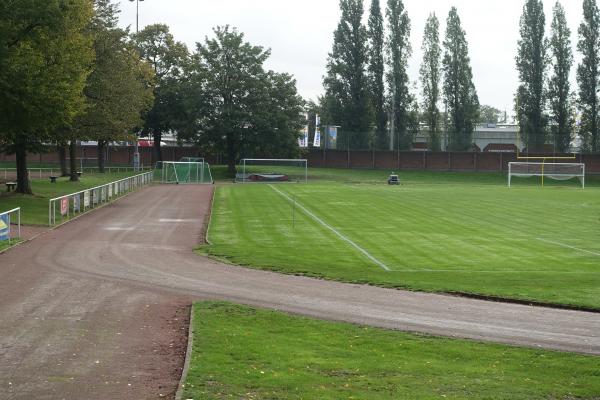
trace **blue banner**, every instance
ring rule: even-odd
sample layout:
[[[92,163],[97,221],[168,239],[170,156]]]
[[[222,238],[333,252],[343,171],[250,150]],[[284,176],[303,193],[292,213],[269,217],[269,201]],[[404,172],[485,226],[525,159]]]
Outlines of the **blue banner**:
[[[8,214],[7,214],[0,216],[0,241],[5,241],[10,239],[10,218]]]

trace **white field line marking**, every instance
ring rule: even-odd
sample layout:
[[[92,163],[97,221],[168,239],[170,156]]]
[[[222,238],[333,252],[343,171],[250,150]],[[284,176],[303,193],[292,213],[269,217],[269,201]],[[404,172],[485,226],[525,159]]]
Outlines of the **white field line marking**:
[[[271,185],[268,186],[271,188],[289,201],[293,203],[305,213],[319,223],[331,231],[335,234],[341,239],[346,242],[359,251],[369,259],[383,269],[387,271],[391,271],[392,270],[365,250],[331,226],[318,217],[306,208],[296,201],[295,201],[287,195],[278,189]]]
[[[582,252],[594,255],[600,257],[600,253],[595,252],[579,248],[565,244],[541,238],[537,238],[537,240],[547,243],[556,245],[561,247],[568,248],[581,252]]]

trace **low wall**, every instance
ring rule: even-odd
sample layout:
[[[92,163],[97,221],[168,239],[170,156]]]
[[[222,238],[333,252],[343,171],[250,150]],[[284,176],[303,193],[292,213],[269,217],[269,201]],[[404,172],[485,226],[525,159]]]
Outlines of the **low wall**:
[[[371,168],[397,170],[461,171],[503,172],[508,170],[508,163],[518,161],[516,153],[452,152],[413,152],[371,151],[352,151],[312,150],[306,155],[310,167],[370,169]],[[559,160],[555,162],[574,162],[586,164],[586,172],[590,174],[600,174],[600,154],[588,154],[586,155],[577,155],[575,160]],[[530,154],[531,158],[537,155]]]

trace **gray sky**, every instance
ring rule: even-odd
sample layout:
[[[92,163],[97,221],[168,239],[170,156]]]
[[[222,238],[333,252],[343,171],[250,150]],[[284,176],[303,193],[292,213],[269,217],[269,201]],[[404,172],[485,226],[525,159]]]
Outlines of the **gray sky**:
[[[328,53],[331,49],[333,34],[340,16],[338,0],[306,0],[300,1],[278,0],[144,0],[140,5],[140,29],[147,24],[164,23],[169,25],[176,39],[185,43],[193,51],[196,42],[203,42],[206,36],[212,36],[212,27],[228,24],[238,28],[252,44],[272,49],[272,55],[266,66],[274,71],[291,73],[296,77],[299,92],[303,97],[314,100],[323,93],[322,82]],[[511,113],[513,96],[517,83],[517,74],[514,61],[518,37],[518,26],[524,0],[404,0],[412,24],[411,39],[413,50],[409,74],[411,81],[418,81],[418,69],[422,55],[421,50],[422,33],[428,14],[434,11],[441,21],[442,39],[448,10],[453,5],[457,7],[469,42],[474,77],[481,103],[495,106]],[[582,0],[563,0],[572,34],[573,47],[577,39],[577,29],[582,19]],[[121,24],[135,29],[135,2],[121,0]],[[551,23],[554,1],[545,0],[547,34]],[[572,71],[572,89],[575,89],[575,66]],[[365,0],[366,15],[371,0]],[[576,53],[576,64],[581,57]],[[383,6],[387,0],[381,0]]]

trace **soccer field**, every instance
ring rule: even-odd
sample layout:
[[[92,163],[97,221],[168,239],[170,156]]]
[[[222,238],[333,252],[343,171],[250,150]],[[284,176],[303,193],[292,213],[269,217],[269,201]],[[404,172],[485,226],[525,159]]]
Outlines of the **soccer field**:
[[[345,281],[436,292],[457,292],[594,308],[600,308],[600,191],[596,185],[582,191],[576,184],[550,186],[543,189],[534,182],[521,183],[509,190],[502,175],[403,173],[404,184],[398,188],[385,185],[386,173],[381,171],[363,172],[352,178],[352,170],[344,173],[322,172],[314,183],[271,185],[255,184],[222,186],[217,189],[209,235],[210,245],[204,249],[210,254],[241,265]]]

